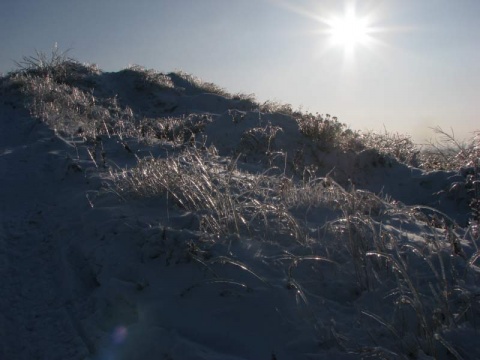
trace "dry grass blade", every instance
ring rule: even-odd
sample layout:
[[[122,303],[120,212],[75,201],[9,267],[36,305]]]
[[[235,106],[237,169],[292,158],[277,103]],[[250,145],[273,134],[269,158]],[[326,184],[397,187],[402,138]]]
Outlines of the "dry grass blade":
[[[196,256],[193,254],[189,254],[190,258],[196,261],[203,266],[210,272],[212,273],[212,274],[215,278],[219,278],[218,274],[203,260],[197,256]]]
[[[419,248],[412,244],[404,244],[403,247],[411,250],[427,263],[429,267],[432,271],[433,272],[436,279],[440,282],[444,284],[445,288],[447,288],[448,283],[444,271],[442,271],[442,276],[440,276],[440,275],[430,259],[422,253],[422,252]]]
[[[417,289],[412,282],[410,277],[406,269],[406,265],[401,258],[398,262],[392,255],[373,251],[370,251],[366,253],[367,256],[371,256],[380,257],[385,259],[392,264],[393,269],[397,271],[401,275],[403,279],[407,284],[408,288],[410,292],[413,296],[413,301],[411,304],[414,308],[417,314],[417,316],[420,320],[427,339],[429,339],[431,331],[428,325],[426,318],[424,307]]]
[[[478,267],[475,264],[475,263],[480,257],[480,251],[477,251],[476,253],[472,255],[468,262],[468,267],[471,268]]]
[[[213,279],[207,279],[203,281],[197,283],[190,286],[186,289],[181,292],[180,295],[182,297],[184,296],[195,288],[203,285],[214,284],[222,284],[231,285],[245,289],[247,291],[252,291],[252,289],[245,284],[243,283],[234,281],[229,279],[215,278]]]
[[[236,266],[249,273],[259,280],[265,284],[269,286],[271,286],[271,284],[263,278],[258,275],[246,265],[238,260],[234,260],[228,257],[224,256],[220,256],[218,257],[213,259],[208,262],[211,264],[218,263],[223,264],[228,263],[232,265]]]
[[[304,304],[308,306],[309,304],[309,302],[304,291],[302,287],[295,279],[291,278],[290,278],[288,282],[287,287],[289,289],[295,289],[296,292],[297,302],[299,297],[303,302]]]
[[[362,310],[361,313],[373,319],[386,328],[398,339],[401,339],[401,337],[393,326],[385,321],[379,316],[368,311],[364,310]]]
[[[439,334],[437,332],[434,336],[435,340],[439,341],[457,360],[463,360],[464,358]]]

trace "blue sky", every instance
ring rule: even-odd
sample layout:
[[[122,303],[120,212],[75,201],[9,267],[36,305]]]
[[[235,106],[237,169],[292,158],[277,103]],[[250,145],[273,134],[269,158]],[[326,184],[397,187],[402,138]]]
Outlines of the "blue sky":
[[[25,55],[33,55],[35,49],[48,52],[56,41],[61,49],[71,49],[69,54],[80,61],[94,63],[106,71],[116,71],[135,63],[164,72],[182,70],[217,84],[232,92],[255,93],[259,101],[276,100],[308,111],[334,114],[353,129],[365,129],[397,131],[411,134],[418,142],[434,136],[429,127],[440,126],[449,131],[451,127],[460,138],[480,127],[480,0],[425,0],[419,1],[383,0],[344,1],[323,0],[156,0],[90,0],[76,1],[54,0],[3,0],[0,13],[0,72],[5,73],[15,68],[14,61]],[[349,7],[355,7],[356,18],[368,20],[370,42],[358,45],[348,53],[343,45],[331,43],[329,19],[342,18]]]

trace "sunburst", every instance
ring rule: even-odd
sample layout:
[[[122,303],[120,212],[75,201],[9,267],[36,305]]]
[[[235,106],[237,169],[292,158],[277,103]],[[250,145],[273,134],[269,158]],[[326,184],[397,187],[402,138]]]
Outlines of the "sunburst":
[[[329,27],[327,32],[330,34],[332,45],[343,47],[344,50],[350,52],[360,45],[366,45],[370,38],[370,34],[372,30],[369,25],[368,17],[361,17],[357,16],[353,7],[349,7],[342,17],[333,17],[327,20],[326,22]]]

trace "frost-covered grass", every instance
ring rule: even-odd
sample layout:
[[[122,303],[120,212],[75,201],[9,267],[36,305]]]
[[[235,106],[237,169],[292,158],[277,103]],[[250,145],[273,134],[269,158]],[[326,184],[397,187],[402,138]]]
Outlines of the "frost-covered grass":
[[[440,358],[449,353],[461,358],[454,345],[444,338],[443,332],[449,333],[479,316],[475,309],[478,299],[474,281],[478,270],[475,264],[479,255],[478,251],[471,252],[477,245],[476,238],[447,224],[447,219],[423,217],[422,209],[397,205],[368,192],[353,189],[347,190],[329,178],[315,179],[294,183],[290,179],[264,174],[251,175],[240,172],[233,163],[213,157],[206,152],[187,148],[178,156],[165,159],[142,159],[135,168],[112,173],[116,189],[122,193],[143,197],[170,198],[172,202],[184,209],[198,214],[199,230],[213,242],[196,253],[208,254],[213,243],[223,243],[222,236],[229,235],[280,243],[291,250],[277,255],[275,261],[283,261],[288,275],[286,286],[296,291],[303,306],[316,308],[316,275],[319,283],[326,281],[320,273],[310,277],[294,269],[307,262],[314,274],[323,267],[317,263],[330,262],[340,281],[354,277],[353,298],[374,297],[369,303],[363,303],[361,311],[367,322],[371,321],[384,328],[390,335],[390,350],[415,358],[420,351]],[[320,209],[327,211],[332,218],[323,224],[316,224],[322,236],[311,232],[311,213]],[[403,234],[400,227],[384,226],[383,222],[392,221],[417,228],[408,235]],[[224,256],[224,261],[236,262],[235,253]],[[295,244],[295,250],[284,244]]]
[[[19,63],[20,69],[9,75],[7,86],[19,88],[26,97],[28,108],[34,117],[40,119],[57,131],[64,135],[73,136],[82,136],[91,139],[103,134],[109,135],[113,133],[118,134],[130,134],[133,112],[128,108],[121,108],[114,97],[100,100],[94,96],[95,77],[101,73],[95,65],[81,64],[74,60],[67,57],[65,52],[60,52],[55,46],[50,57],[39,51],[35,57],[26,57]]]
[[[181,297],[196,297],[195,289],[204,285],[207,291],[217,285],[226,286],[221,295],[235,298],[235,312],[258,315],[255,308],[241,308],[253,298],[232,288],[264,294],[281,297],[280,305],[271,306],[301,339],[294,352],[284,352],[302,359],[311,356],[350,356],[354,358],[467,359],[474,343],[479,319],[479,212],[480,204],[478,136],[465,145],[439,129],[444,141],[421,150],[407,135],[355,132],[330,115],[314,115],[293,111],[290,106],[271,102],[258,104],[251,95],[233,95],[215,85],[182,72],[165,74],[136,65],[108,77],[95,67],[79,64],[54,48],[51,58],[41,53],[20,61],[18,71],[2,78],[1,88],[4,93],[20,90],[32,115],[75,144],[77,163],[93,163],[94,170],[77,167],[88,178],[93,171],[103,182],[103,188],[96,193],[98,203],[87,195],[90,207],[97,208],[112,194],[137,212],[149,203],[149,216],[159,213],[157,221],[170,224],[173,212],[192,219],[178,231],[164,225],[155,237],[130,239],[131,243],[149,245],[140,263],[160,269],[153,259],[162,258],[166,265],[176,261],[179,272],[187,270],[179,265],[188,258],[200,266],[188,268],[198,281],[183,289]],[[388,176],[393,170],[399,176],[401,195],[409,192],[414,172],[420,177],[418,189],[442,199],[448,211],[436,209],[436,201],[426,204],[407,204],[382,189],[376,192],[367,190],[367,185],[376,181],[375,176]],[[471,222],[466,226],[457,224],[455,218],[459,201],[469,201]],[[142,226],[138,233],[147,236],[156,225],[142,223],[139,216],[125,220],[129,227]],[[128,266],[119,260],[99,256],[94,269]],[[209,308],[211,301],[219,301],[203,293],[198,298],[202,311]],[[186,108],[187,104],[196,104],[199,95],[207,103],[208,111]],[[103,166],[98,166],[91,142],[101,149]],[[121,85],[113,97],[106,81]],[[443,187],[434,195],[432,189],[438,178]],[[236,318],[229,308],[221,316]],[[81,160],[81,146],[89,156]],[[218,327],[217,334],[233,330]],[[236,268],[239,272],[227,270],[224,265]],[[294,335],[280,334],[277,340]],[[177,234],[169,241],[169,232]],[[251,326],[260,326],[261,318]],[[157,356],[169,356],[166,350]],[[88,253],[97,251],[95,245]]]
[[[228,234],[259,236],[266,239],[272,239],[282,234],[292,241],[304,242],[304,238],[297,222],[288,211],[281,195],[282,180],[265,174],[252,175],[238,171],[234,159],[220,159],[206,150],[201,151],[195,148],[187,148],[176,156],[171,156],[165,159],[141,159],[135,168],[112,173],[116,188],[123,193],[146,197],[158,197],[165,194],[175,203],[182,208],[199,214],[200,228],[204,233],[218,236]]]
[[[463,141],[456,139],[452,129],[450,133],[439,127],[433,129],[436,138],[435,141],[430,141],[426,148],[422,153],[423,157],[423,167],[428,170],[458,170],[462,168],[478,168],[480,155],[480,134],[477,130],[470,139]]]
[[[168,75],[158,72],[153,69],[147,69],[139,65],[131,65],[126,69],[122,71],[126,72],[130,72],[135,75],[136,79],[135,84],[135,89],[141,91],[146,90],[150,90],[156,88],[165,89],[174,88],[174,85],[171,79]]]

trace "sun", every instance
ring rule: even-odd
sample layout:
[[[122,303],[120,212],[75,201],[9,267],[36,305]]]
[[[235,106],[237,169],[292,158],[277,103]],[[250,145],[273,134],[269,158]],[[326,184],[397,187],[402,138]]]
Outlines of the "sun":
[[[357,16],[353,7],[349,7],[346,11],[343,17],[333,17],[325,22],[329,27],[328,32],[333,46],[341,46],[346,52],[350,52],[360,45],[367,45],[370,38],[369,34],[371,30],[369,26],[369,22],[367,17],[361,17]]]

